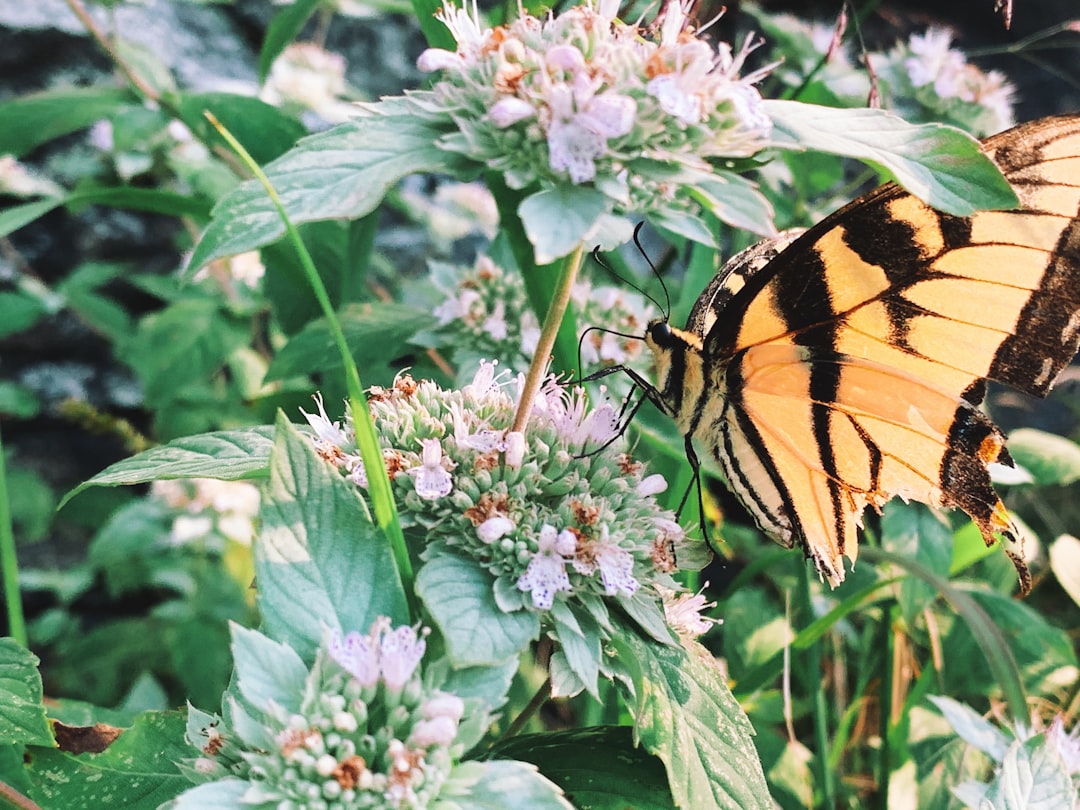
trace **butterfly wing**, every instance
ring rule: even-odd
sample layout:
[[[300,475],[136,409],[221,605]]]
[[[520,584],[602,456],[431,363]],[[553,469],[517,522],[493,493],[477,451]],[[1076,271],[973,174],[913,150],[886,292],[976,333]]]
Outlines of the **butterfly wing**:
[[[1036,121],[990,139],[984,146],[1018,193],[1022,207],[1014,212],[988,211],[964,218],[939,213],[891,183],[844,208],[800,236],[757,272],[729,275],[710,290],[709,302],[696,308],[688,330],[703,335],[704,365],[723,401],[703,409],[693,434],[712,446],[735,490],[763,527],[788,544],[800,540],[822,573],[835,583],[843,579],[842,555],[856,558],[855,532],[866,504],[877,507],[896,495],[938,505],[959,506],[973,518],[989,544],[997,534],[1013,540],[1016,530],[991,485],[987,465],[1008,459],[1001,433],[977,408],[990,378],[1033,394],[1045,395],[1080,343],[1080,117]]]

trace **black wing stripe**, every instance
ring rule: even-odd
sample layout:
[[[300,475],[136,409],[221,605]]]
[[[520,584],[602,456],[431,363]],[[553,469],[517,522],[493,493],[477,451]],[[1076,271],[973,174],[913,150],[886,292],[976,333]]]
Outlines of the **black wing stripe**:
[[[1032,394],[1046,395],[1058,373],[1072,358],[1080,347],[1080,211],[1077,216],[1062,233],[1052,259],[1045,273],[1041,288],[1033,292],[1019,317],[1016,333],[1005,340],[996,353],[989,373],[990,377]],[[1058,335],[1060,340],[1056,347],[1052,344],[1047,348],[1047,342]]]

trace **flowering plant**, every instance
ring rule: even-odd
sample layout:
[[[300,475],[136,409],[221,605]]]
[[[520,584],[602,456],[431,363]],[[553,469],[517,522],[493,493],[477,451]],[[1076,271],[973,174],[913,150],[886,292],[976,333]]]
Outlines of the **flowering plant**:
[[[419,14],[430,43],[417,60],[430,84],[397,97],[351,106],[345,61],[322,44],[285,47],[314,8],[358,11],[359,3],[299,1],[283,9],[260,61],[262,99],[161,91],[134,118],[169,119],[144,152],[129,153],[121,120],[95,125],[93,139],[125,182],[164,162],[174,168],[172,195],[214,189],[181,211],[205,227],[188,260],[189,287],[160,294],[167,303],[132,326],[88,292],[122,274],[94,267],[63,289],[89,321],[112,333],[152,407],[158,445],[110,466],[87,485],[152,484],[149,495],[117,512],[94,541],[95,569],[121,594],[175,588],[187,599],[159,602],[152,631],[132,633],[138,655],[169,652],[183,695],[134,688],[116,710],[46,704],[33,657],[22,645],[0,643],[0,663],[19,674],[2,685],[0,719],[17,729],[0,769],[45,806],[98,807],[125,795],[135,807],[551,808],[636,802],[642,806],[750,808],[866,803],[867,781],[833,779],[845,738],[831,748],[822,673],[845,689],[843,660],[831,671],[815,656],[822,631],[860,662],[886,632],[933,621],[937,592],[865,566],[850,578],[854,592],[824,593],[792,557],[794,575],[738,517],[718,514],[705,486],[694,499],[682,439],[638,409],[648,366],[639,337],[651,319],[685,314],[739,230],[770,235],[810,198],[774,157],[798,166],[808,149],[862,160],[952,214],[1012,203],[1010,191],[970,137],[943,125],[911,125],[883,110],[845,109],[765,98],[797,65],[763,58],[756,35],[712,43],[683,2],[667,3],[661,20],[625,22],[611,0],[489,24],[475,4]],[[584,249],[621,243],[642,218],[675,303],[584,278]],[[0,156],[0,188],[37,199],[2,217],[1,229],[97,192],[75,192]],[[916,509],[892,509],[881,520],[882,547],[918,541],[947,569],[953,536]],[[377,246],[375,212],[384,208],[429,228],[427,274]],[[868,687],[887,680],[860,673],[859,696],[837,704],[835,729],[852,734],[867,702],[892,726],[868,744],[883,791],[894,763],[880,752],[899,727]],[[723,553],[746,558],[745,575],[719,565],[709,572],[735,582],[720,597],[697,572],[710,557],[698,527],[722,522]],[[911,73],[891,91],[940,115],[929,86]],[[932,51],[956,67],[946,43],[928,35],[894,57],[895,66]],[[583,390],[572,379],[615,365],[640,374]],[[1052,687],[1076,661],[1056,648],[1041,675]],[[623,281],[643,281],[631,257],[612,252],[605,261]],[[540,705],[573,714],[571,732],[541,722]],[[224,568],[228,587],[203,588],[199,567]],[[80,724],[93,745],[79,751],[57,719]],[[796,593],[801,633],[775,596]],[[989,104],[968,82],[958,95],[965,104]],[[817,758],[795,737],[813,722]],[[791,700],[790,676],[816,700]],[[55,612],[35,630],[59,637]],[[146,564],[155,549],[169,552],[169,564]],[[206,108],[228,125],[210,131]],[[1005,595],[994,609],[1015,618]],[[146,203],[135,186],[120,198]]]

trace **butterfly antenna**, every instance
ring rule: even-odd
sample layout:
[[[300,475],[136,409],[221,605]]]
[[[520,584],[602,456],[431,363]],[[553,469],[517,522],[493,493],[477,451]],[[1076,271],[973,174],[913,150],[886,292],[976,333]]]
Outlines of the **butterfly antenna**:
[[[633,235],[633,241],[640,254],[648,264],[653,274],[660,284],[665,296],[665,306],[661,308],[664,315],[665,320],[669,320],[671,312],[671,305],[669,292],[658,270],[642,245],[639,238],[640,232],[645,222],[639,222],[635,228]],[[650,296],[648,296],[659,309],[661,307],[657,301]]]
[[[592,252],[593,260],[614,278],[623,284],[630,287],[649,300],[655,306],[661,310],[661,306],[657,300],[645,290],[630,279],[623,276],[616,272],[606,260],[601,255],[599,245]],[[637,243],[636,236],[635,230],[635,243]],[[665,288],[665,296],[668,294]],[[641,224],[636,227],[640,228]],[[639,250],[642,248],[638,245]],[[650,260],[650,268],[652,264]],[[655,268],[653,270],[655,274]]]

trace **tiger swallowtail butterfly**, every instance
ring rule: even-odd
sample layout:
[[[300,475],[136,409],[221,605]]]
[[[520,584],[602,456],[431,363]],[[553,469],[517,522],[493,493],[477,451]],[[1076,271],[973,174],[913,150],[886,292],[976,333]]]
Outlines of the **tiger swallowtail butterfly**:
[[[1040,119],[989,138],[982,146],[1016,191],[1022,207],[1009,211],[984,211],[967,218],[940,213],[891,182],[844,207],[810,229],[752,247],[730,260],[697,300],[684,330],[657,319],[650,324],[644,338],[655,356],[658,386],[648,393],[674,420],[688,441],[696,439],[716,456],[732,489],[763,530],[788,547],[799,544],[832,586],[844,581],[843,557],[857,558],[857,532],[867,505],[878,510],[894,496],[965,511],[990,545],[1000,536],[1027,592],[1031,580],[1018,546],[1019,530],[992,487],[988,465],[1011,462],[1002,433],[979,408],[991,379],[1037,396],[1045,395],[1080,343],[1080,116]]]

